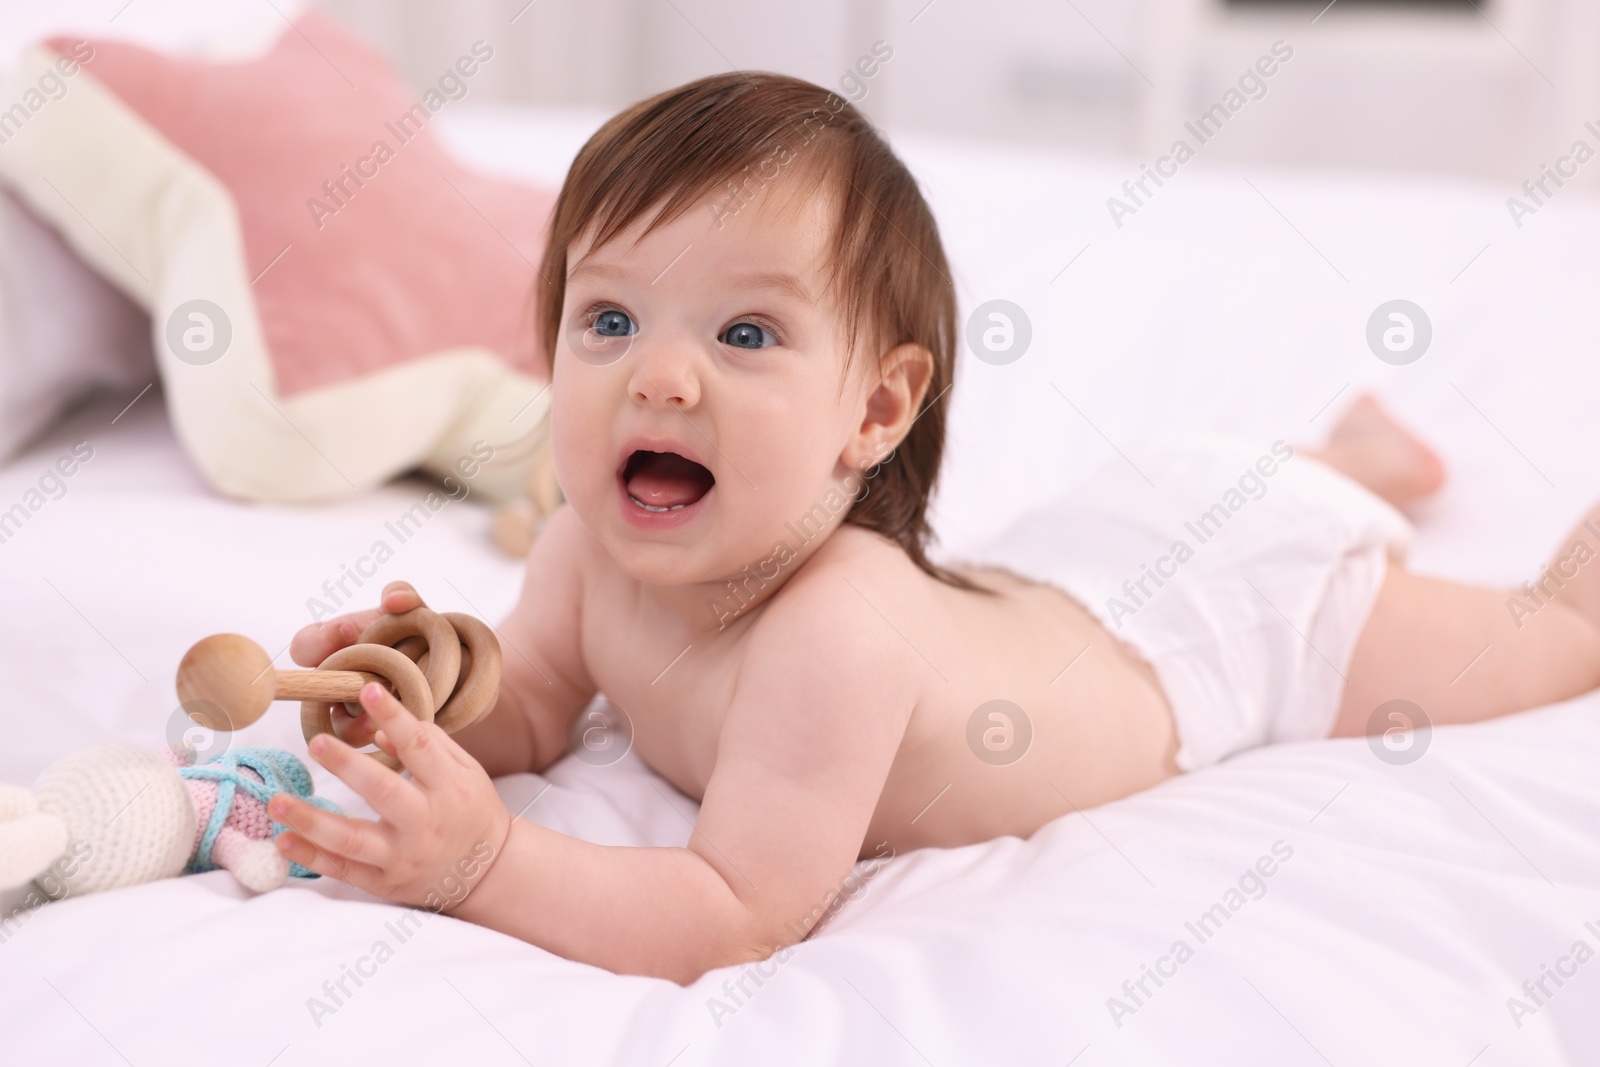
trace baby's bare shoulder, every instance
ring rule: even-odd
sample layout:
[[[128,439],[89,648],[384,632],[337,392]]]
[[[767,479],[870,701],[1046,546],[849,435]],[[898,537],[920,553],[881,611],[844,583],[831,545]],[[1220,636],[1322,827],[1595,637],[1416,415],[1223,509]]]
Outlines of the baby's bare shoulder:
[[[838,533],[808,560],[757,613],[740,648],[735,695],[723,752],[733,751],[740,744],[783,750],[783,766],[829,773],[868,751],[888,762],[918,701],[920,685],[913,652],[872,602],[882,599],[885,573],[904,554],[890,546],[882,554],[873,545],[832,544]],[[855,753],[847,759],[841,748]]]
[[[834,667],[856,666],[885,673],[900,665],[910,674],[910,663],[903,664],[905,646],[884,619],[883,604],[900,604],[918,587],[921,573],[898,546],[870,532],[846,525],[835,531],[770,600],[751,628],[751,656],[780,656],[797,663],[809,656],[826,656]]]

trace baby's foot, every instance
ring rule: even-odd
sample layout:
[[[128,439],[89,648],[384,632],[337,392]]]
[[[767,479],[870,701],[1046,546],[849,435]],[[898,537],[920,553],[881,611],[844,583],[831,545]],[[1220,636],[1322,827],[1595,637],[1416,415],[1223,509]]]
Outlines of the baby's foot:
[[[1437,454],[1402,427],[1380,405],[1371,393],[1362,393],[1345,413],[1333,430],[1326,445],[1312,454],[1358,482],[1390,503],[1399,507],[1435,492],[1444,480],[1444,467]]]

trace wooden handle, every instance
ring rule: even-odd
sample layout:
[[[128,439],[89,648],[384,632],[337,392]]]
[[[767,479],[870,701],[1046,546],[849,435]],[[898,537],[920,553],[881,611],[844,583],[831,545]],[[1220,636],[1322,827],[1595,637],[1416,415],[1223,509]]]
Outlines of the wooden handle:
[[[337,670],[275,670],[275,700],[323,701],[332,702],[357,702],[362,687],[365,683],[375,681],[388,687],[388,680],[377,674],[365,671]]]

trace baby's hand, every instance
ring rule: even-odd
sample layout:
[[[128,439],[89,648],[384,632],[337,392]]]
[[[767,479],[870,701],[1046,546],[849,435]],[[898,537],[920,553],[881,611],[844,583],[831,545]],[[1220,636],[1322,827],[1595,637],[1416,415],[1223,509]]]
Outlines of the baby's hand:
[[[409,582],[395,581],[384,586],[379,608],[343,615],[304,627],[295,634],[290,645],[291,658],[300,665],[315,668],[334,652],[357,642],[361,633],[382,614],[401,614],[423,605],[423,601]],[[332,726],[336,735],[354,747],[361,748],[372,743],[375,728],[357,703],[334,706],[331,714]]]
[[[326,811],[284,792],[271,798],[270,816],[290,828],[277,836],[279,852],[317,873],[333,877],[391,901],[445,912],[459,903],[499,856],[513,820],[484,769],[436,724],[419,721],[380,685],[371,682],[362,688],[361,702],[381,729],[376,742],[412,772],[410,780],[335,738],[321,734],[310,743],[312,756],[369,802],[381,819],[375,822]]]

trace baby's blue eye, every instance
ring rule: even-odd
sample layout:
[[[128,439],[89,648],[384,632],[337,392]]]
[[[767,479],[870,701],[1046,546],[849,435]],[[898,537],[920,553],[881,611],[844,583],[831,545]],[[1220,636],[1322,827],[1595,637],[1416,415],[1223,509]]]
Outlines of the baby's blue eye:
[[[607,309],[602,311],[594,318],[591,328],[600,335],[615,337],[627,336],[637,331],[632,321],[626,313],[616,309]]]
[[[737,347],[756,349],[767,347],[771,344],[776,343],[771,334],[755,323],[748,321],[742,321],[729,327],[722,339],[724,343]]]

